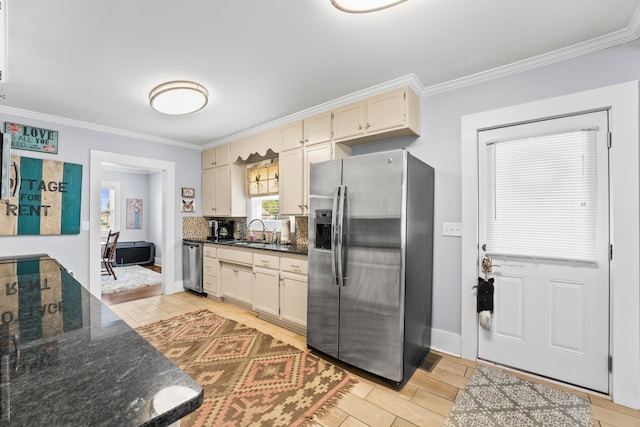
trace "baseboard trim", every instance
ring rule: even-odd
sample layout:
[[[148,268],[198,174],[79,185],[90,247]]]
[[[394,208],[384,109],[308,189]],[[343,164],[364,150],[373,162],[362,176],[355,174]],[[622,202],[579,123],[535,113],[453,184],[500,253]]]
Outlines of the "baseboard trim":
[[[431,334],[431,348],[440,352],[459,357],[461,353],[461,335],[437,329],[432,329]]]

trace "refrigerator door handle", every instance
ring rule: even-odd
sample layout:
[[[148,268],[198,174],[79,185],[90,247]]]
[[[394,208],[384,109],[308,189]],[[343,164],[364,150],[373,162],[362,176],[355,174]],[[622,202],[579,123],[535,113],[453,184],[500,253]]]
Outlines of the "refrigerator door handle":
[[[345,185],[340,185],[340,193],[338,209],[338,217],[337,246],[337,254],[336,258],[338,278],[338,285],[343,287],[345,286],[344,275],[344,269],[343,260],[344,256],[343,247],[344,223],[344,209],[346,194],[347,189]]]
[[[337,258],[337,249],[336,245],[338,233],[338,226],[337,222],[338,210],[339,203],[338,202],[340,195],[341,186],[336,186],[334,190],[332,210],[331,225],[331,231],[332,233],[330,247],[331,245],[331,260],[332,276],[336,286],[341,285],[338,278],[337,265],[338,256]]]

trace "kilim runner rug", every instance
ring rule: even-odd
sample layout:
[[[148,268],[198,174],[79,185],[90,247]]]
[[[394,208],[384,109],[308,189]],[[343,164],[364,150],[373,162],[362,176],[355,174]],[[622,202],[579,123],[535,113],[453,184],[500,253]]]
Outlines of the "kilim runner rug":
[[[307,352],[300,350],[258,330],[219,316],[207,310],[202,310],[155,323],[136,329],[141,335],[201,385],[204,390],[204,401],[201,407],[181,420],[181,426],[298,426],[307,423],[313,414],[324,411],[349,389],[352,381],[345,371]]]
[[[444,423],[444,427],[462,427],[505,426],[522,427],[527,426],[556,427],[593,426],[589,402],[581,397],[547,386],[531,382],[485,366],[478,366]]]

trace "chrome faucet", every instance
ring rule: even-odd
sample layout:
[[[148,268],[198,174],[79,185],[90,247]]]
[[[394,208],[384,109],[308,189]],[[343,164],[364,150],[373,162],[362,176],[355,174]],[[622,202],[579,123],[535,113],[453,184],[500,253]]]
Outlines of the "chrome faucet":
[[[266,228],[264,223],[261,219],[257,218],[256,218],[252,220],[248,223],[247,230],[251,231],[251,225],[252,223],[257,221],[261,223],[262,225],[262,240],[265,241],[266,241]]]

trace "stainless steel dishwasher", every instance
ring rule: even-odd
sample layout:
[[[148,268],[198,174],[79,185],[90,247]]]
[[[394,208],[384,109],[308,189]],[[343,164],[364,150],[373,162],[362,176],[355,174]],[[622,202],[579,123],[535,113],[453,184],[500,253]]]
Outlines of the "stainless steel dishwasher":
[[[203,270],[202,266],[203,248],[203,243],[198,241],[183,240],[182,250],[183,270],[183,285],[184,289],[190,291],[206,296],[203,287]]]

